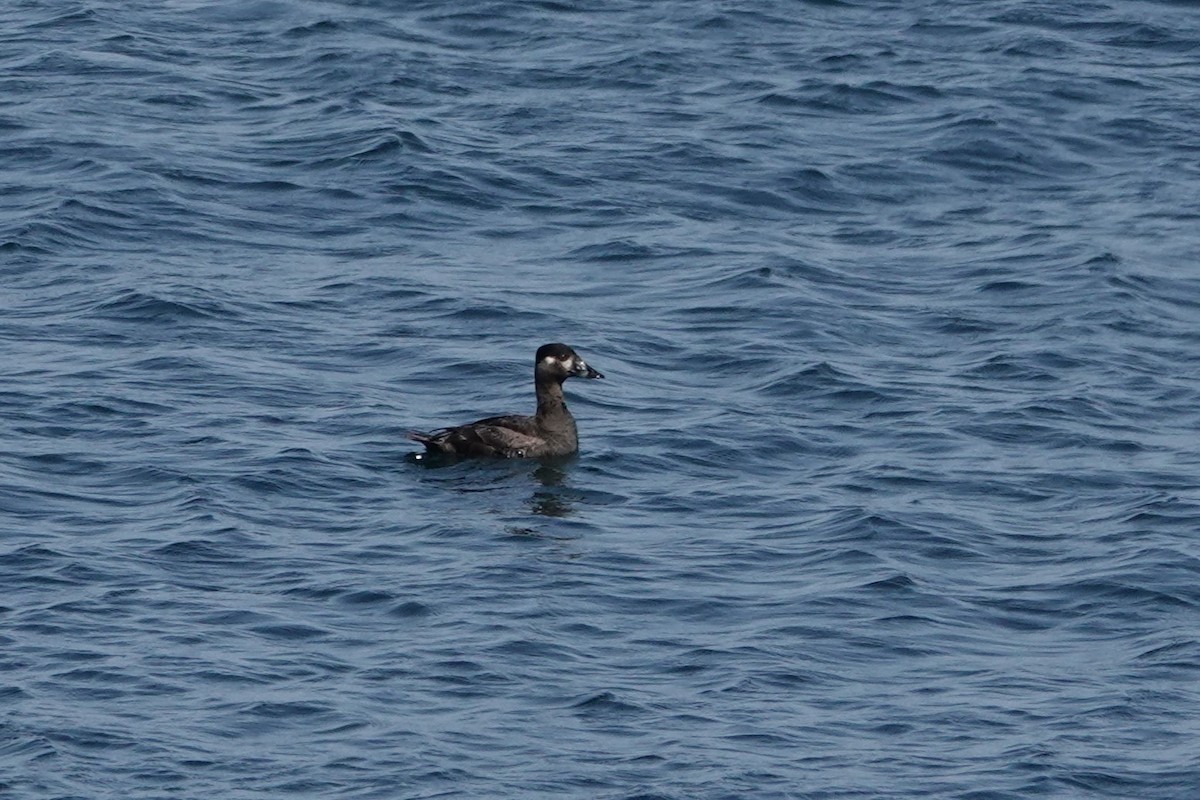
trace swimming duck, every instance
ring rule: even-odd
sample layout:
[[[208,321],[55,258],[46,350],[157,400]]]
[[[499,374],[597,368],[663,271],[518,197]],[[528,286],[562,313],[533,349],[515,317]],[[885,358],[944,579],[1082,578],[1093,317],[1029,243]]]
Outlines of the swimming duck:
[[[512,415],[490,417],[465,425],[440,429],[428,433],[411,432],[409,438],[425,445],[427,453],[463,457],[536,458],[570,455],[578,450],[577,425],[564,400],[562,384],[569,377],[604,378],[602,374],[591,367],[568,345],[551,342],[540,347],[535,356],[534,382],[537,401],[536,413],[532,416]]]

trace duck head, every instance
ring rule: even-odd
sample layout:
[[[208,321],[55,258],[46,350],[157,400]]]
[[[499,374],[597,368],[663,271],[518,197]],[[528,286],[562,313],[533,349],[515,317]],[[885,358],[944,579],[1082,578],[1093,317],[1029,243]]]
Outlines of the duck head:
[[[570,377],[583,377],[591,379],[604,378],[602,374],[591,367],[569,346],[559,343],[551,343],[540,346],[535,357],[535,376],[539,379],[552,379],[560,382]]]

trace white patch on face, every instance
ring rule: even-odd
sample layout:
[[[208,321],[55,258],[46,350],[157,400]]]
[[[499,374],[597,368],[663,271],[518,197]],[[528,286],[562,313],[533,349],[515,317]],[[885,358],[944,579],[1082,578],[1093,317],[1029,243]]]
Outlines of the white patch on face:
[[[542,359],[542,363],[548,365],[552,365],[557,363],[557,359],[553,356],[547,356]]]

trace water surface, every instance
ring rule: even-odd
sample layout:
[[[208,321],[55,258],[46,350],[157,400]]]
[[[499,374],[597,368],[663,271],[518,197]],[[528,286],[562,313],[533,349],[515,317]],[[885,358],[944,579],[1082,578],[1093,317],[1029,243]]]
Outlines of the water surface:
[[[1191,798],[1200,782],[1197,608],[1200,604],[1200,227],[1197,223],[1200,21],[1182,3],[658,3],[112,2],[31,0],[0,10],[0,330],[5,379],[0,387],[0,782],[17,798],[493,797],[664,798]],[[567,384],[583,450],[561,462],[413,464],[406,431],[532,408],[531,354],[548,340],[572,343],[608,380]]]

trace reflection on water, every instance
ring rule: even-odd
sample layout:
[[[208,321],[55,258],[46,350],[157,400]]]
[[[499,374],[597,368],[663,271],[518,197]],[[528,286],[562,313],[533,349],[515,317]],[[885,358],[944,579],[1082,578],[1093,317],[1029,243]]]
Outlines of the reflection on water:
[[[531,499],[531,509],[533,513],[543,516],[556,517],[566,517],[573,513],[573,508],[570,502],[560,495],[552,492],[535,491]]]
[[[577,459],[573,456],[528,462],[517,460],[487,459],[464,459],[435,454],[410,453],[405,456],[405,462],[431,470],[439,470],[449,467],[465,468],[466,472],[456,470],[445,477],[455,490],[461,492],[477,492],[494,491],[512,483],[518,475],[528,474],[541,486],[529,496],[528,504],[532,513],[541,516],[560,518],[574,514],[574,502],[580,495],[568,486],[570,467]],[[490,474],[500,465],[510,469]],[[489,473],[485,481],[479,472]],[[529,466],[533,466],[532,472],[525,472]],[[464,476],[471,476],[464,485]]]
[[[573,507],[569,498],[569,490],[564,488],[568,472],[563,468],[568,463],[568,459],[557,459],[553,462],[543,461],[531,474],[545,488],[533,491],[530,501],[531,512],[538,515],[553,517],[565,517],[573,513]]]

